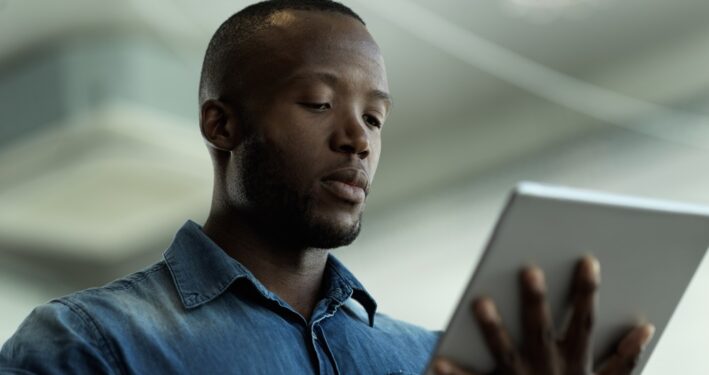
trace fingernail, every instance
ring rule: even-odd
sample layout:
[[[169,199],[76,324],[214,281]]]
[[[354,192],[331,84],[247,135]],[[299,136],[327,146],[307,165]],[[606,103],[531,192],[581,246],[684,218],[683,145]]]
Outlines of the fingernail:
[[[530,288],[539,293],[543,293],[545,290],[545,280],[544,273],[537,267],[533,267],[528,270],[527,275],[527,279]]]
[[[435,369],[437,374],[442,375],[452,375],[454,370],[453,369],[451,365],[451,364],[444,360],[439,360],[436,362]]]
[[[654,335],[655,331],[655,326],[651,324],[649,324],[645,326],[644,334],[645,334],[643,338],[644,340],[641,345],[641,349],[644,350],[646,347],[651,341]]]
[[[486,299],[479,302],[479,311],[481,318],[485,321],[490,322],[494,322],[498,320],[498,314],[494,304],[491,300]]]
[[[655,332],[655,326],[648,324],[641,327],[636,327],[629,336],[622,340],[618,352],[626,356],[635,356],[645,349]]]
[[[600,264],[598,260],[592,256],[586,256],[584,263],[584,266],[586,274],[587,275],[594,280],[597,281],[600,279]]]

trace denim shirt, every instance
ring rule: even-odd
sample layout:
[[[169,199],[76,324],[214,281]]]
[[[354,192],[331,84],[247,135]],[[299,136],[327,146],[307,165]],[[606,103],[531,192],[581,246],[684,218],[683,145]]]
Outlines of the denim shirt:
[[[115,281],[105,286],[81,291],[49,302],[34,309],[0,351],[0,369],[21,369],[40,374],[332,374],[422,374],[439,334],[376,313],[376,302],[350,272],[332,256],[328,258],[323,285],[324,295],[307,321],[284,301],[264,287],[244,266],[229,256],[205,235],[198,224],[188,221],[177,233],[163,260],[144,270]]]

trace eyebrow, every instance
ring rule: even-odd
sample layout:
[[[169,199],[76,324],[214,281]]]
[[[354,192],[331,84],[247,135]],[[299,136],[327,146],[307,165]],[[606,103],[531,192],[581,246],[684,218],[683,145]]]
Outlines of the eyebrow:
[[[388,102],[390,107],[393,106],[393,100],[390,94],[381,90],[379,90],[375,89],[370,92],[370,96]]]
[[[335,75],[331,73],[325,72],[311,72],[307,73],[303,73],[295,74],[288,78],[287,81],[308,80],[313,80],[311,79],[319,80],[331,86],[335,86],[340,82],[339,78]],[[389,107],[393,106],[393,100],[390,94],[384,91],[377,89],[373,89],[367,95],[371,97],[380,100],[388,102]]]
[[[335,86],[340,80],[333,74],[325,72],[308,72],[306,73],[298,73],[291,76],[286,81],[309,80],[313,79],[322,81],[328,85]]]

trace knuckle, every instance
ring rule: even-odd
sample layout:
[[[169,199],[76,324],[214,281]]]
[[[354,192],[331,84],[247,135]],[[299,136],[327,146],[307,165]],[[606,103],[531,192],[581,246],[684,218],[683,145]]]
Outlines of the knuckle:
[[[492,321],[480,321],[480,326],[484,334],[490,337],[499,336],[500,334],[501,328],[496,322]]]
[[[531,289],[532,288],[525,290],[525,293],[523,293],[523,300],[525,304],[531,307],[537,307],[542,306],[546,298],[546,294],[543,290]]]
[[[640,356],[638,355],[633,355],[635,356],[626,357],[623,362],[623,367],[628,370],[633,370],[638,365]]]
[[[592,294],[596,292],[599,286],[598,281],[586,278],[581,278],[577,283],[576,293],[583,295],[587,295]]]
[[[595,316],[592,314],[586,314],[586,315],[583,320],[583,326],[584,330],[588,332],[592,331],[593,328],[595,323]]]
[[[498,361],[498,369],[504,374],[511,374],[516,373],[515,370],[519,368],[520,362],[520,358],[516,351],[508,349],[499,354]]]

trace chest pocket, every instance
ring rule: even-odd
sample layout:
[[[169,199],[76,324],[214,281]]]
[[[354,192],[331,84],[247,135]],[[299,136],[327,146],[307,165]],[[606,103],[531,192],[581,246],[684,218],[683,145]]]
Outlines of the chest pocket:
[[[408,372],[399,370],[400,371],[388,372],[387,371],[386,375],[421,375],[412,372]]]

